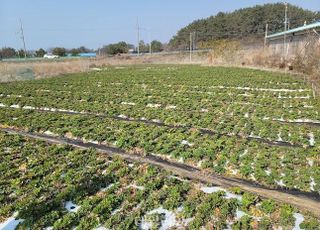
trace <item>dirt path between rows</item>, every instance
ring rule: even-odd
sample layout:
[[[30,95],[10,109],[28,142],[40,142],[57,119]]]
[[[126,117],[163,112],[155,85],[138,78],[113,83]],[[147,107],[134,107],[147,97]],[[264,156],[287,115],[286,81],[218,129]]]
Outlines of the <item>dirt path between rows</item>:
[[[133,161],[155,165],[170,171],[179,176],[195,180],[220,186],[225,188],[238,187],[245,191],[251,192],[265,198],[270,198],[282,203],[286,203],[294,206],[303,211],[309,212],[315,217],[320,218],[320,199],[319,195],[302,192],[267,188],[249,181],[233,178],[224,177],[219,175],[204,173],[198,169],[189,165],[183,164],[184,163],[171,162],[152,155],[143,156],[126,153],[123,149],[90,143],[85,143],[81,141],[66,138],[58,137],[35,133],[30,133],[9,128],[0,128],[0,130],[10,134],[18,134],[30,138],[42,140],[54,144],[64,144],[73,146],[82,149],[94,148],[99,152],[107,154],[110,156],[120,156],[129,161]]]

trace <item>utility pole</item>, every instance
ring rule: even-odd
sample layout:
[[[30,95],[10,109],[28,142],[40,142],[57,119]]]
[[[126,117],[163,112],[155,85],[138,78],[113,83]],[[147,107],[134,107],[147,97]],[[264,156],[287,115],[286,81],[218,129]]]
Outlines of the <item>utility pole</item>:
[[[137,16],[137,54],[139,57],[140,53],[140,49],[139,45],[140,41],[140,28],[138,18]]]
[[[151,42],[152,44],[151,37],[151,32],[149,29],[149,53],[151,56],[152,52],[152,45]]]
[[[24,52],[25,59],[27,57],[27,53],[25,41],[23,28],[22,21],[20,18],[20,28],[21,38],[23,42]]]
[[[285,4],[285,14],[284,29],[284,47],[283,45],[284,51],[284,60],[286,61],[287,57],[286,53],[287,54],[286,50],[287,52],[287,40],[286,42],[287,38],[286,40],[287,36],[286,33],[287,29],[288,19],[287,13],[288,9],[288,4],[287,2],[283,3]]]
[[[189,60],[191,64],[192,61],[192,41],[193,35],[192,37],[192,32],[190,32],[190,43],[189,50],[190,54],[189,55]]]
[[[268,24],[266,24],[265,31],[265,35],[264,44],[264,48],[266,48],[267,43],[268,29]]]
[[[194,51],[196,48],[195,40],[196,38],[196,32],[193,32],[193,40],[192,45]]]

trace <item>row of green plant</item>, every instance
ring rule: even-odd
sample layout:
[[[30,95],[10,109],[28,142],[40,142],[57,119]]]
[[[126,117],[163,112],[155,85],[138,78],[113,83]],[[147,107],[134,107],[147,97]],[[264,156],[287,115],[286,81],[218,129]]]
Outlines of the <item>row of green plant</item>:
[[[90,229],[102,226],[109,229],[139,229],[143,220],[151,221],[153,229],[159,228],[165,216],[160,213],[150,216],[149,212],[157,208],[162,207],[166,210],[173,212],[175,216],[175,227],[186,227],[190,229],[209,228],[213,226],[223,229],[230,225],[232,229],[249,229],[292,228],[295,224],[294,214],[299,211],[290,206],[270,200],[266,200],[235,188],[230,191],[241,196],[241,200],[226,198],[224,191],[208,194],[201,191],[198,183],[173,177],[170,173],[152,166],[138,163],[132,164],[118,157],[110,158],[93,150],[77,150],[69,146],[55,145],[49,145],[44,142],[28,139],[18,135],[11,135],[0,132],[0,155],[2,160],[0,164],[1,171],[0,180],[4,189],[0,190],[0,222],[4,221],[18,211],[18,218],[25,220],[18,225],[17,229],[42,229],[48,227],[55,229]],[[306,229],[315,229],[320,227],[320,221],[306,214],[300,227]],[[77,207],[77,211],[68,212],[64,205],[69,201],[73,202]],[[243,217],[237,218],[237,212],[243,211]]]
[[[78,138],[84,141],[91,141],[120,148],[138,154],[158,154],[165,157],[172,157],[178,160],[225,175],[230,175],[255,181],[270,187],[278,187],[277,182],[282,180],[287,188],[318,192],[320,187],[320,178],[318,148],[286,147],[272,146],[257,141],[231,136],[216,134],[204,134],[197,129],[160,127],[155,125],[149,125],[137,122],[129,122],[106,118],[83,115],[69,115],[22,110],[2,109],[0,115],[0,124],[33,132],[50,132],[63,137]]]
[[[0,97],[0,102],[10,106],[15,104],[39,107],[51,107],[58,104],[66,109],[79,110],[85,110],[101,112],[110,111],[121,113],[127,109],[131,109],[133,115],[138,111],[148,113],[148,106],[158,104],[159,108],[168,110],[169,106],[174,106],[174,111],[180,114],[187,112],[199,112],[202,110],[207,110],[211,112],[228,109],[232,112],[237,113],[241,107],[244,111],[250,111],[254,115],[261,118],[265,116],[286,119],[294,119],[305,118],[319,120],[319,114],[317,113],[319,106],[313,100],[301,99],[285,99],[255,98],[244,96],[240,96],[229,91],[210,94],[201,94],[197,91],[191,94],[187,92],[161,88],[156,90],[152,89],[144,89],[139,86],[134,86],[130,89],[126,87],[110,87],[102,90],[93,88],[88,91],[83,92],[83,89],[74,89],[75,93],[70,91],[58,91],[51,90],[48,92],[29,90],[23,89],[26,95],[18,94],[20,90],[16,88],[14,94],[8,94],[2,91],[2,97]]]
[[[166,108],[151,108],[154,104],[148,106],[140,107],[135,105],[121,104],[106,106],[104,112],[97,108],[103,105],[95,103],[78,106],[73,101],[67,103],[73,104],[71,108],[58,100],[52,100],[50,105],[43,103],[37,104],[19,103],[18,106],[24,108],[33,110],[37,109],[55,109],[75,111],[79,113],[82,112],[98,114],[103,114],[109,117],[125,116],[130,118],[139,119],[156,120],[164,123],[168,125],[184,125],[184,126],[214,130],[222,134],[226,134],[231,133],[235,135],[239,135],[248,136],[252,135],[273,141],[282,141],[305,146],[310,145],[310,134],[314,136],[316,141],[312,145],[319,145],[320,129],[315,125],[303,125],[295,123],[283,123],[284,118],[280,116],[274,116],[267,117],[265,112],[254,108],[247,108],[241,105],[233,106],[227,105],[220,107],[212,108],[209,110],[200,110],[195,111],[191,109],[187,110]],[[10,105],[11,103],[3,99],[3,106],[9,107],[11,106],[16,107],[16,104]],[[45,96],[44,99],[39,99],[46,101]]]

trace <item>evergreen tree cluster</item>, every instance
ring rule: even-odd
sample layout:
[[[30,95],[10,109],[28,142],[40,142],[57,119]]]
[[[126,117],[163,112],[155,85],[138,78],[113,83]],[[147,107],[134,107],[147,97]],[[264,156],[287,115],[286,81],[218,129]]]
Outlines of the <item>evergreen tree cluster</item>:
[[[228,13],[221,12],[216,15],[204,19],[200,19],[195,21],[178,31],[176,35],[171,39],[169,44],[172,49],[188,49],[190,40],[190,32],[196,32],[195,42],[205,42],[213,40],[228,39],[234,39],[238,40],[250,38],[260,38],[264,36],[266,23],[269,25],[269,34],[282,31],[284,30],[284,23],[285,5],[282,3],[276,3],[274,4],[257,5],[253,7],[244,8]],[[308,10],[289,4],[288,5],[288,11],[289,27],[293,28],[301,26],[306,22],[308,24],[320,20],[320,12],[315,12]]]

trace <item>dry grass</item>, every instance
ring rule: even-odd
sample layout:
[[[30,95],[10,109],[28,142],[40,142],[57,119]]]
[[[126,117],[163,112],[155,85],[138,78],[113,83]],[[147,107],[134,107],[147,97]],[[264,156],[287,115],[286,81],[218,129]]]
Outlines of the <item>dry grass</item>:
[[[109,66],[144,64],[185,64],[190,63],[188,53],[179,53],[175,54],[163,54],[145,55],[137,57],[131,57],[126,55],[113,57],[105,57],[90,59],[76,59],[54,60],[46,60],[30,62],[0,62],[0,81],[4,82],[7,81],[13,81],[23,79],[20,74],[26,70],[30,70],[36,79],[57,76],[63,74],[85,72],[89,71],[92,68],[101,68]],[[196,63],[200,64],[206,61],[207,57],[206,55],[194,54],[192,63]]]
[[[218,51],[211,53],[208,57],[208,61],[209,65],[214,65],[241,66],[253,68],[256,68],[274,71],[284,71],[293,73],[301,75],[312,84],[313,89],[316,95],[320,97],[320,43],[312,43],[316,45],[308,47],[303,54],[299,53],[292,56],[289,60],[285,61],[282,56],[278,56],[273,54],[270,50],[261,48],[235,48],[233,43],[229,43],[231,44],[226,43],[221,45],[222,48],[220,49],[219,46],[215,49]],[[219,52],[219,50],[225,50],[223,52]]]

